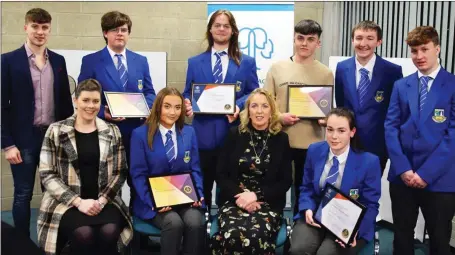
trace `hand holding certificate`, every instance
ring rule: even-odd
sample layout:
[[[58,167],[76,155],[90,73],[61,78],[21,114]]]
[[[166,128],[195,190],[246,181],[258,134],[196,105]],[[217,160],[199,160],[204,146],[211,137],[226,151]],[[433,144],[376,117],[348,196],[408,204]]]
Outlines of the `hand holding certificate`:
[[[309,119],[316,119],[325,118],[332,108],[333,90],[333,85],[289,85],[288,88],[288,94],[287,111],[292,114],[294,114],[300,118]]]
[[[194,113],[199,114],[234,114],[236,109],[235,98],[235,92],[236,84],[193,84],[192,91],[192,109]]]
[[[352,243],[358,229],[366,211],[365,207],[353,199],[341,193],[342,192],[330,184],[327,184],[324,193],[324,195],[314,217],[314,219],[331,232],[346,246]]]
[[[190,173],[180,173],[176,174],[155,176],[152,176],[148,178],[149,185],[152,196],[153,201],[155,208],[160,209],[185,205],[190,205],[195,203],[199,201],[198,194],[191,175]],[[167,209],[163,210],[167,212]]]

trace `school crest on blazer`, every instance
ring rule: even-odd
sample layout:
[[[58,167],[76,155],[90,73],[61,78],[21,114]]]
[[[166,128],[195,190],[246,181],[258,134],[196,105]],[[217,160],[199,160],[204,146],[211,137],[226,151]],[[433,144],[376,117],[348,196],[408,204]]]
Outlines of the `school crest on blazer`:
[[[435,109],[434,112],[434,114],[432,118],[436,123],[441,123],[445,122],[446,118],[444,115],[444,109]]]
[[[138,80],[138,89],[141,90],[143,89],[143,84],[142,80]]]
[[[375,100],[375,101],[379,103],[383,101],[384,99],[384,91],[376,91]]]

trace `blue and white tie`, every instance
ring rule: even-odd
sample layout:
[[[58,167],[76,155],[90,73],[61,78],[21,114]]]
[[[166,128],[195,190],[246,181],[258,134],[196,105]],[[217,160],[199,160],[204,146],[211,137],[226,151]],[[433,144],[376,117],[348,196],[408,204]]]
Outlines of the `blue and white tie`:
[[[331,183],[329,184],[335,185],[336,182],[339,174],[339,162],[336,156],[334,156],[333,159],[333,163],[326,178],[326,183]]]
[[[173,164],[175,160],[175,153],[174,144],[172,138],[172,132],[170,129],[166,134],[166,139],[165,146],[166,154],[170,168],[172,168]]]
[[[364,102],[366,93],[371,82],[368,75],[369,73],[368,69],[362,68],[361,67],[360,72],[361,75],[358,89],[359,103],[360,107],[363,107]]]
[[[221,57],[227,54],[225,51],[220,51],[222,52],[215,52],[216,60],[213,70],[213,76],[216,84],[217,83],[222,83],[223,79],[223,72],[222,68]]]
[[[422,76],[420,79],[420,88],[419,95],[420,97],[419,110],[422,111],[426,102],[428,91],[428,83],[431,78],[432,77],[426,76]]]
[[[118,62],[117,69],[120,77],[121,83],[124,89],[125,88],[126,88],[127,83],[128,79],[128,73],[125,66],[122,61],[122,54],[115,54],[116,58],[117,56]]]

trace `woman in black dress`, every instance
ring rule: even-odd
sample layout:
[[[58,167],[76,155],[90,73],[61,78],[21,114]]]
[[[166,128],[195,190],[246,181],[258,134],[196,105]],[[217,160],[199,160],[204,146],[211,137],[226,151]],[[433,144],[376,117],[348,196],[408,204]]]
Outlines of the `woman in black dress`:
[[[275,245],[285,202],[285,196],[292,183],[292,173],[289,142],[287,134],[281,131],[281,126],[275,102],[269,92],[261,88],[253,91],[246,101],[245,108],[240,115],[241,124],[237,127],[232,128],[227,138],[221,155],[226,155],[218,162],[216,182],[220,189],[218,203],[220,207],[218,216],[221,230],[213,236],[210,245],[212,255],[224,254],[275,254]]]
[[[101,86],[96,80],[90,79],[80,83],[76,89],[74,102],[76,107],[76,113],[68,119],[52,124],[46,132],[41,152],[39,170],[41,181],[45,189],[38,218],[38,238],[39,244],[47,254],[59,254],[64,246],[69,240],[71,254],[107,254],[111,255],[118,254],[118,248],[128,244],[132,236],[132,227],[128,209],[120,197],[119,192],[125,180],[127,167],[125,154],[120,133],[116,125],[105,122],[97,117],[100,108],[101,98]]]

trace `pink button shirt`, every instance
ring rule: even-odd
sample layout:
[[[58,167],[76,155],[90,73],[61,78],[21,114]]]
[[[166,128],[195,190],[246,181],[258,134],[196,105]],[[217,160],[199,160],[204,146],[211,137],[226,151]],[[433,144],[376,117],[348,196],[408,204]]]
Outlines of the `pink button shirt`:
[[[54,77],[52,67],[48,57],[47,48],[45,51],[46,62],[43,68],[39,69],[35,62],[35,55],[25,42],[25,47],[28,58],[30,71],[34,90],[35,101],[34,118],[34,126],[47,126],[55,121],[54,100],[54,87],[53,85],[54,81]]]

